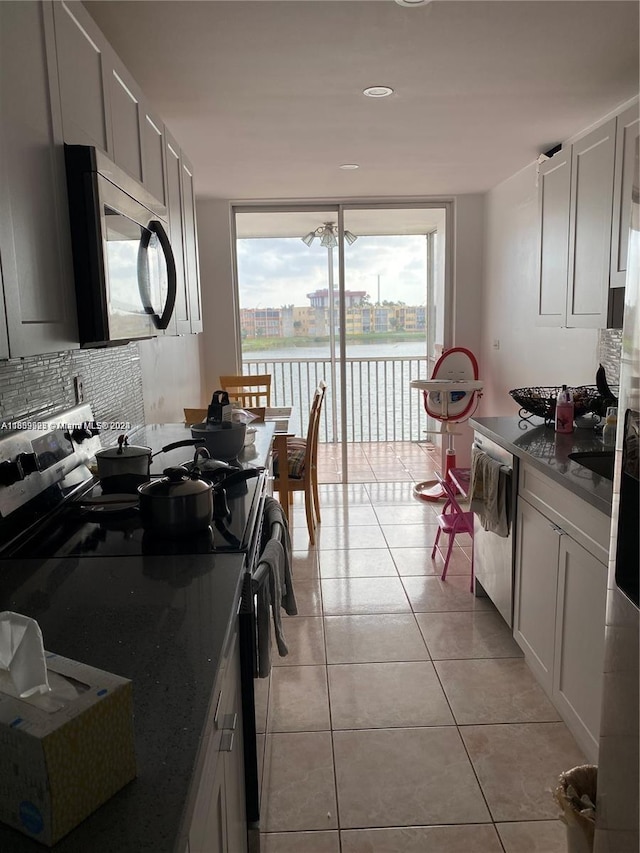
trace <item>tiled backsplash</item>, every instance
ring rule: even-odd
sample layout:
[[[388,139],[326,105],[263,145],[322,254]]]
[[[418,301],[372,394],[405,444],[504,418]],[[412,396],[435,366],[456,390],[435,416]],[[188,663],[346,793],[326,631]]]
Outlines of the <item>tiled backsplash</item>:
[[[84,401],[92,403],[96,419],[103,421],[126,421],[135,426],[144,424],[143,390],[138,347],[137,342],[124,346],[85,350],[75,350],[30,357],[0,361],[0,419],[6,420],[32,419],[36,416],[45,416],[75,405],[74,377],[79,376],[83,382]],[[108,442],[110,435],[103,438]]]
[[[622,330],[618,329],[603,329],[599,331],[598,348],[598,359],[605,369],[608,383],[612,385],[619,382],[622,339]]]

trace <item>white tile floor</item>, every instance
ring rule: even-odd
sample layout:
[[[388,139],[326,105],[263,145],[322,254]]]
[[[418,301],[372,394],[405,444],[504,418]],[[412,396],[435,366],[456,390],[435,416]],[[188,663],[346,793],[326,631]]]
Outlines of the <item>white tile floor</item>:
[[[294,575],[300,615],[284,619],[290,655],[275,659],[268,697],[266,681],[259,685],[264,749],[262,817],[262,849],[268,853],[560,853],[566,849],[565,831],[551,793],[560,772],[585,761],[569,732],[531,674],[507,626],[488,601],[475,599],[469,592],[470,542],[460,537],[446,583],[440,582],[441,560],[429,558],[439,506],[415,502],[411,479],[321,486],[322,523],[315,549],[310,549],[302,507],[296,502],[293,513]],[[420,479],[426,479],[423,449]]]

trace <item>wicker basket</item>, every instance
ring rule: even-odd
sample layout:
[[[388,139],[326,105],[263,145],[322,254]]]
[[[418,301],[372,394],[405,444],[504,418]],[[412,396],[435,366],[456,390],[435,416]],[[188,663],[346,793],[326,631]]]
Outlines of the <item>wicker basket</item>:
[[[532,387],[510,390],[509,394],[521,407],[520,417],[528,417],[523,412],[548,420],[554,420],[557,395],[562,390],[562,386],[546,386],[544,387]],[[575,416],[579,417],[595,410],[601,398],[596,386],[578,386],[570,389],[573,395]]]

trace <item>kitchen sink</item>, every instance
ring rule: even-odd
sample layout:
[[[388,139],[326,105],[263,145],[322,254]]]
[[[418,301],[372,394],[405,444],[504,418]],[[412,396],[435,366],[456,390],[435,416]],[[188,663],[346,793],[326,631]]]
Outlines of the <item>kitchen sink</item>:
[[[607,451],[577,452],[567,454],[568,458],[587,468],[593,472],[610,480],[613,480],[614,460],[614,450]]]

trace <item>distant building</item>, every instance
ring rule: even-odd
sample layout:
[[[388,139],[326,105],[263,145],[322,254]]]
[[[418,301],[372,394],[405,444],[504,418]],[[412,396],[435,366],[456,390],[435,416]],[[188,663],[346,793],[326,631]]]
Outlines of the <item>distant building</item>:
[[[278,308],[240,310],[241,333],[243,338],[280,337],[321,337],[329,335],[330,327],[329,321],[328,290],[324,289],[308,295],[312,304],[308,306],[289,306]],[[345,324],[347,335],[364,335],[375,332],[382,333],[407,331],[411,332],[426,331],[426,306],[396,305],[392,303],[371,305],[363,302],[368,293],[361,291],[347,291],[346,296]],[[337,312],[334,318],[338,324]]]
[[[311,301],[311,307],[324,308],[329,308],[329,290],[325,288],[321,290],[317,290],[312,293],[307,294],[307,298]],[[368,296],[367,291],[345,291],[345,304],[347,308],[361,304]],[[338,295],[337,291],[334,291],[334,298],[337,303]]]

